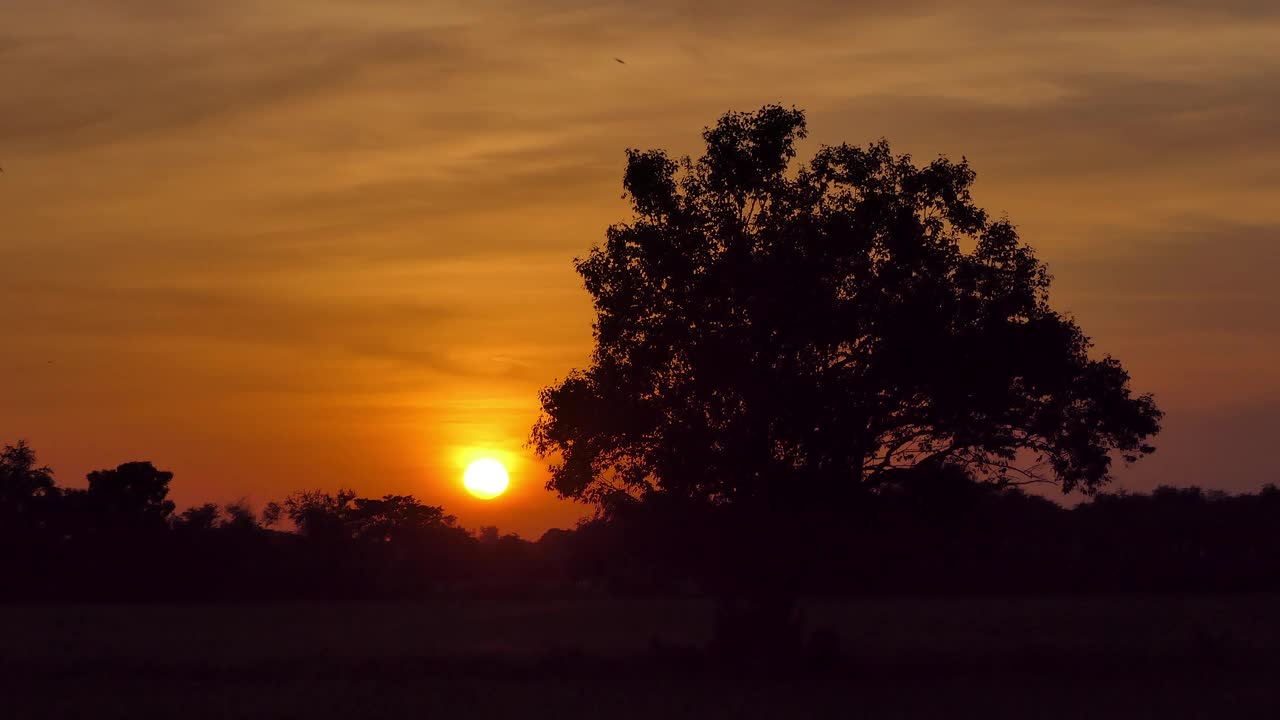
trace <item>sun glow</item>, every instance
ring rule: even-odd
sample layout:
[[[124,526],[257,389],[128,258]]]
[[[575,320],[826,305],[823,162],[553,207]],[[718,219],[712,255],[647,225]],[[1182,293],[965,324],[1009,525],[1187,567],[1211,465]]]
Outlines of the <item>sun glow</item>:
[[[467,468],[464,474],[463,481],[464,487],[475,497],[486,500],[494,498],[502,494],[507,490],[509,483],[508,472],[500,462],[491,458],[484,458],[472,462]]]

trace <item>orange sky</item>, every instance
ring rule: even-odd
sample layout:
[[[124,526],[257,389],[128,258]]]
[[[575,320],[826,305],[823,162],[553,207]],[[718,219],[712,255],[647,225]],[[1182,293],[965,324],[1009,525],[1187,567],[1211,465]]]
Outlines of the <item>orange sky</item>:
[[[1280,11],[1274,2],[1129,0],[937,2],[640,2],[361,0],[5,0],[0,5],[0,291],[0,443],[27,437],[68,486],[92,469],[145,458],[173,471],[178,504],[247,497],[258,505],[296,488],[350,486],[366,494],[407,493],[444,505],[469,527],[494,523],[532,537],[583,512],[543,491],[543,469],[521,447],[536,413],[536,390],[587,359],[592,312],[570,264],[627,211],[619,196],[625,146],[697,151],[698,130],[722,113],[780,101],[809,111],[811,142],[864,142],[883,136],[920,158],[966,155],[979,172],[978,201],[1015,221],[1057,276],[1055,302],[1132,370],[1136,389],[1154,391],[1169,414],[1158,454],[1120,477],[1121,486],[1140,490],[1164,482],[1244,490],[1278,480],[1270,445],[1280,408],[1280,123]],[[514,487],[489,505],[465,497],[460,485],[464,457],[487,450],[509,461]]]

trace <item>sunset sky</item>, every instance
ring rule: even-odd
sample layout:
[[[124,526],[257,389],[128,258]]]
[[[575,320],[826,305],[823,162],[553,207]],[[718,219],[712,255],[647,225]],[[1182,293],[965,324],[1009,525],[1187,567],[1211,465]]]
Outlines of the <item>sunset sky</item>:
[[[1123,360],[1138,391],[1153,391],[1168,414],[1157,454],[1119,477],[1119,487],[1137,490],[1167,482],[1243,491],[1280,481],[1274,437],[1280,416],[1280,5],[1272,0],[1121,0],[941,2],[795,2],[307,0],[2,0],[0,21],[0,443],[28,438],[64,485],[83,485],[86,471],[142,458],[173,471],[178,505],[246,497],[259,506],[294,489],[351,487],[365,494],[408,493],[451,510],[468,528],[490,523],[534,537],[585,512],[543,490],[545,471],[522,447],[537,411],[537,390],[588,359],[593,313],[571,263],[628,213],[620,185],[626,146],[697,152],[700,129],[725,112],[781,102],[808,111],[810,153],[821,143],[886,139],[920,159],[966,156],[978,172],[977,200],[996,215],[1006,212],[1056,275],[1054,306],[1073,314],[1099,347]],[[468,498],[460,485],[464,463],[484,453],[500,458],[511,469],[511,491],[489,503]]]

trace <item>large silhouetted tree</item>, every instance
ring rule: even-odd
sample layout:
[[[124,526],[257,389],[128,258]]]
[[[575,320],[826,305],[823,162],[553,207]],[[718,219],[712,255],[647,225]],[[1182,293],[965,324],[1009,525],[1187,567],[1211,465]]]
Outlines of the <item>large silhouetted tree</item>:
[[[1135,395],[1118,360],[1090,357],[1091,343],[1074,321],[1048,306],[1049,274],[1007,219],[992,219],[970,199],[973,172],[966,161],[936,160],[920,167],[885,143],[821,147],[809,163],[795,163],[795,143],[806,135],[804,114],[770,105],[754,113],[728,113],[704,133],[706,152],[696,160],[673,158],[661,151],[629,151],[624,183],[635,217],[608,230],[605,241],[575,263],[597,310],[593,360],[541,394],[543,415],[532,430],[532,446],[554,462],[549,487],[564,496],[603,505],[659,495],[727,507],[758,507],[785,514],[789,509],[848,506],[906,468],[960,466],[977,477],[1005,483],[1046,482],[1091,493],[1110,481],[1114,458],[1129,464],[1149,452],[1162,415],[1149,395]]]

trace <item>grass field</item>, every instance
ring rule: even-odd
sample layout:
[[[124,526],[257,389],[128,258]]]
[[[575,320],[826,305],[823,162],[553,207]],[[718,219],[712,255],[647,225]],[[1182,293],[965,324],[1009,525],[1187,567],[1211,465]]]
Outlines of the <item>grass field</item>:
[[[523,718],[818,717],[1161,717],[1280,717],[1280,597],[1163,597],[882,599],[810,604],[804,609],[808,627],[833,629],[841,635],[842,661],[832,667],[727,665],[680,648],[706,643],[712,607],[696,600],[587,597],[561,601],[338,605],[117,606],[0,607],[0,718],[207,718],[230,717],[317,718],[519,717]]]

